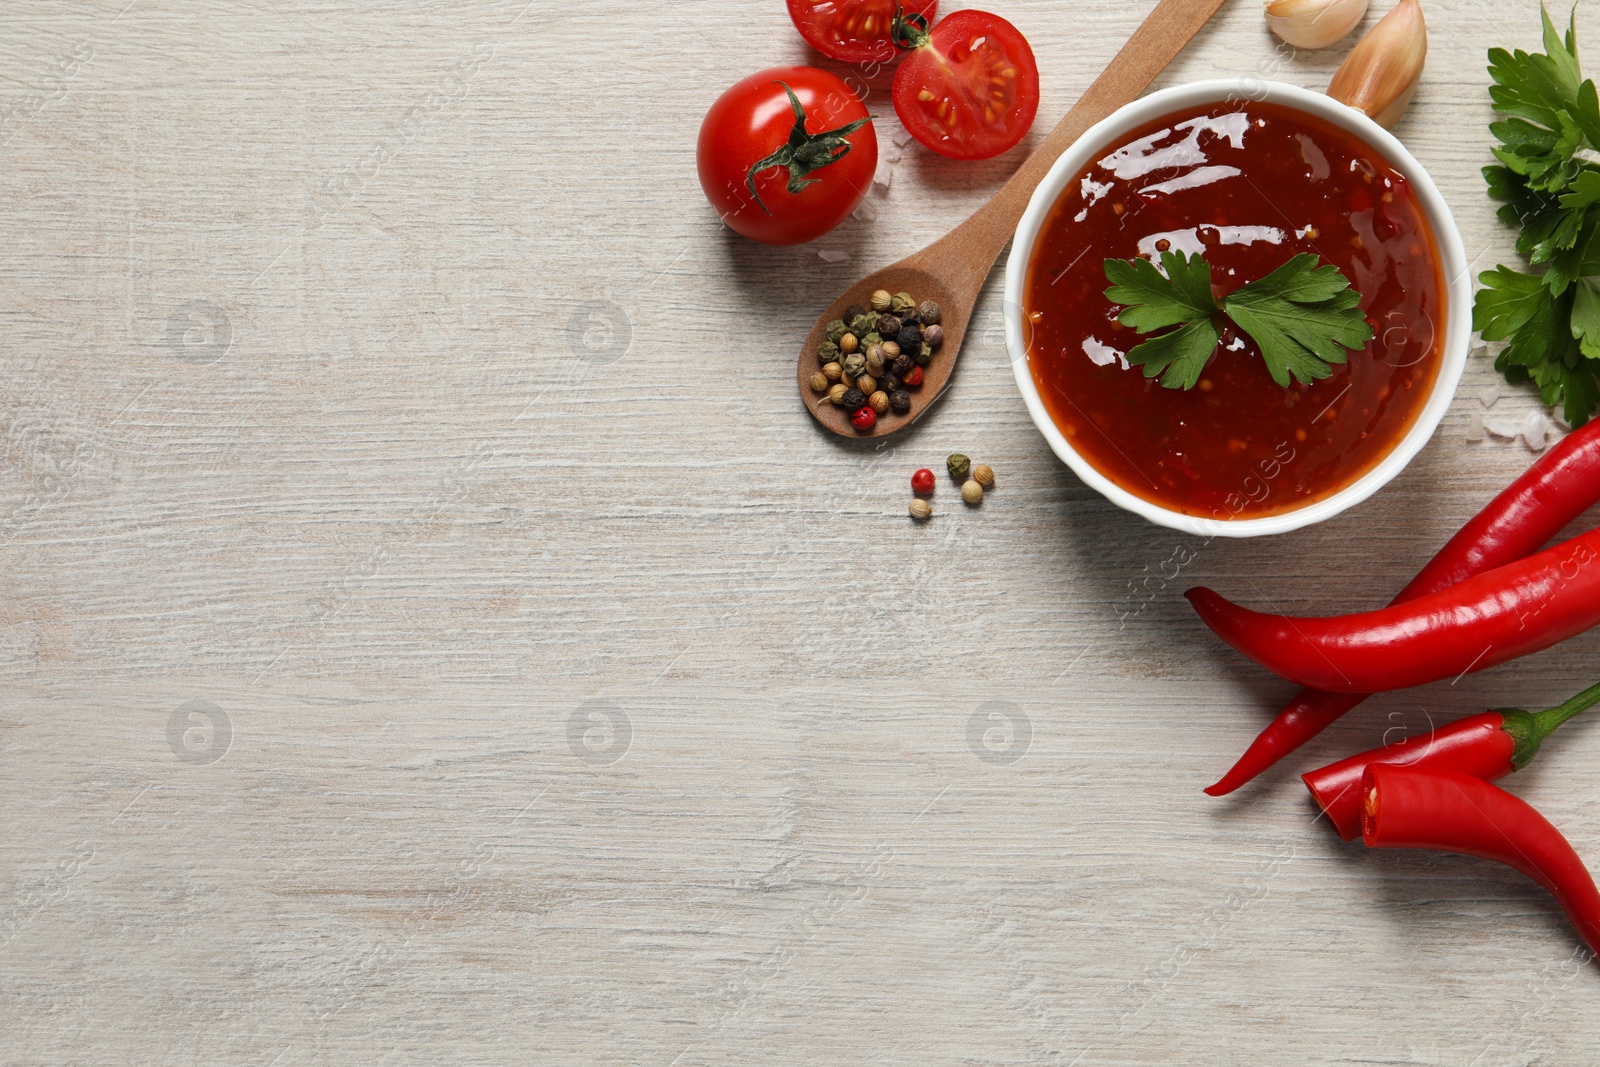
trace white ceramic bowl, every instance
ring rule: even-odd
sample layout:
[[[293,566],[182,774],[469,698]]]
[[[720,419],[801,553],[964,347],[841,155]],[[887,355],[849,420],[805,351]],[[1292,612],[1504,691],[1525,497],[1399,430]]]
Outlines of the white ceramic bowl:
[[[1005,336],[1017,383],[1032,419],[1057,455],[1085,482],[1113,502],[1158,524],[1202,536],[1247,537],[1285,532],[1325,520],[1366,499],[1400,472],[1430,438],[1452,400],[1466,361],[1471,327],[1471,285],[1461,238],[1448,207],[1428,174],[1394,136],[1361,113],[1322,94],[1286,84],[1255,79],[1221,79],[1191,83],[1155,92],[1125,106],[1087,130],[1056,162],[1036,189],[1016,231],[1006,269],[1004,300]],[[1104,149],[1140,125],[1180,109],[1231,99],[1272,102],[1309,113],[1353,133],[1372,147],[1410,182],[1433,232],[1444,278],[1447,322],[1439,370],[1426,401],[1406,436],[1367,473],[1335,494],[1279,515],[1236,520],[1220,520],[1183,514],[1138,497],[1106,478],[1070,445],[1043,404],[1029,367],[1021,320],[1026,275],[1035,240],[1055,201],[1080,172],[1104,154]]]

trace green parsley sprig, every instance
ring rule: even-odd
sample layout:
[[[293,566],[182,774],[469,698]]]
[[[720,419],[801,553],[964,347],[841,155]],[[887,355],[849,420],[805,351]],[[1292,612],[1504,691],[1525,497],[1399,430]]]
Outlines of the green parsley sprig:
[[[1482,169],[1491,197],[1504,202],[1498,215],[1520,229],[1515,249],[1542,272],[1523,272],[1501,265],[1478,276],[1483,286],[1474,299],[1473,324],[1485,341],[1507,341],[1495,365],[1513,385],[1533,381],[1546,404],[1561,404],[1568,424],[1577,427],[1590,419],[1600,401],[1600,180],[1600,167],[1581,153],[1600,151],[1600,97],[1592,80],[1582,79],[1575,36],[1575,15],[1563,37],[1541,7],[1545,54],[1492,48],[1488,53],[1492,106],[1505,117],[1488,127],[1499,143],[1492,151],[1499,163]]]
[[[1161,375],[1162,387],[1188,389],[1196,384],[1220,341],[1219,316],[1225,316],[1254,340],[1275,382],[1286,388],[1292,377],[1306,383],[1330,376],[1332,365],[1345,363],[1348,350],[1360,350],[1372,339],[1372,330],[1358,304],[1360,297],[1335,265],[1317,266],[1317,255],[1298,253],[1268,275],[1237,288],[1218,302],[1212,294],[1210,265],[1198,254],[1169,251],[1160,253],[1161,269],[1147,259],[1105,259],[1104,269],[1111,286],[1104,293],[1110,301],[1125,306],[1118,320],[1144,334],[1174,326],[1179,327],[1136,345],[1126,356],[1129,364],[1143,366],[1146,377]]]

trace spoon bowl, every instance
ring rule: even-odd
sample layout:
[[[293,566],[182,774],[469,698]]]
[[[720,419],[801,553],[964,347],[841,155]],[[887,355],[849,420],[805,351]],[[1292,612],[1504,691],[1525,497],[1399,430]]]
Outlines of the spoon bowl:
[[[969,319],[974,296],[953,292],[943,277],[903,260],[865,276],[834,301],[813,326],[806,340],[797,370],[801,393],[816,420],[841,436],[860,437],[882,436],[904,428],[929,409],[948,385]],[[912,407],[905,415],[887,411],[879,415],[875,426],[867,432],[858,431],[851,423],[848,410],[831,402],[827,394],[818,395],[811,389],[810,378],[822,365],[814,354],[826,338],[826,324],[842,317],[843,310],[854,304],[868,306],[871,294],[878,290],[909,293],[920,303],[930,299],[940,306],[940,323],[945,338],[924,371],[923,383],[914,390]]]

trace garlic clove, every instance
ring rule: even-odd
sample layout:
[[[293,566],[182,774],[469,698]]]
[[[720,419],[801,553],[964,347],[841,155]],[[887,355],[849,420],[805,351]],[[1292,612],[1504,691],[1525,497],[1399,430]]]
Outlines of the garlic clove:
[[[1316,49],[1332,45],[1350,33],[1366,13],[1369,0],[1265,0],[1265,15],[1268,28],[1281,39],[1295,48]]]
[[[1397,122],[1412,99],[1425,63],[1427,44],[1425,21],[1419,0],[1400,0],[1399,4],[1360,39],[1334,74],[1327,91],[1329,96],[1363,112],[1386,128]]]

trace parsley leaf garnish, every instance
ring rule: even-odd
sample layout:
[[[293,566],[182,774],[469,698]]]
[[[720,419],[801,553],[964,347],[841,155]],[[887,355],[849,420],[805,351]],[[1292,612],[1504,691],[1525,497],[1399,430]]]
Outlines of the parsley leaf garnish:
[[[1523,272],[1501,265],[1478,276],[1483,287],[1474,299],[1473,324],[1485,341],[1507,341],[1495,365],[1513,385],[1532,381],[1546,404],[1561,404],[1568,424],[1579,427],[1591,417],[1600,399],[1600,166],[1582,154],[1600,150],[1600,97],[1593,82],[1581,76],[1573,21],[1563,36],[1542,9],[1544,54],[1494,48],[1488,51],[1491,101],[1504,118],[1489,125],[1499,144],[1491,150],[1500,164],[1483,168],[1489,196],[1501,202],[1500,219],[1519,228],[1516,249],[1538,272]]]
[[[1348,350],[1361,350],[1372,338],[1372,330],[1359,306],[1360,297],[1337,268],[1308,253],[1297,254],[1269,274],[1238,288],[1218,302],[1212,295],[1210,267],[1201,255],[1170,251],[1160,253],[1161,269],[1149,260],[1106,259],[1104,269],[1111,286],[1104,292],[1108,299],[1124,306],[1118,320],[1143,334],[1173,326],[1180,327],[1138,344],[1127,355],[1128,364],[1142,366],[1147,377],[1161,376],[1162,387],[1188,389],[1197,383],[1220,339],[1218,319],[1224,315],[1255,342],[1275,382],[1287,388],[1292,377],[1306,383],[1330,376],[1332,365],[1345,363]],[[1600,335],[1600,297],[1597,293],[1597,339]]]
[[[1104,292],[1108,299],[1125,306],[1118,320],[1144,334],[1178,324],[1182,327],[1140,344],[1126,355],[1130,364],[1144,366],[1147,378],[1161,375],[1164,388],[1193,388],[1221,338],[1213,319],[1218,309],[1212,296],[1210,267],[1198,254],[1189,260],[1180,252],[1163,252],[1161,258],[1165,276],[1151,261],[1106,259],[1104,269],[1111,286]]]

